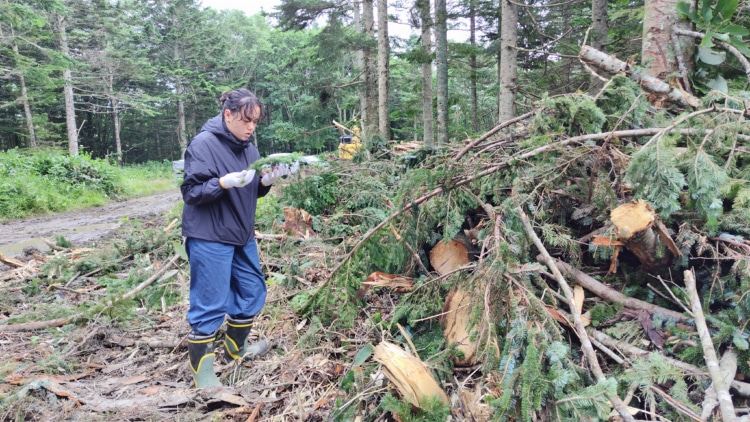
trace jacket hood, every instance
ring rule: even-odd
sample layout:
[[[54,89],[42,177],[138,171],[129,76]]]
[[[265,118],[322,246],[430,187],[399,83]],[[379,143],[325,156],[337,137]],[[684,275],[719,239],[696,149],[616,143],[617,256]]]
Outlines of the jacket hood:
[[[201,129],[201,131],[207,131],[215,135],[219,141],[227,143],[232,150],[236,153],[241,151],[246,148],[251,144],[250,141],[240,141],[229,131],[223,120],[221,113],[215,117],[208,120]]]

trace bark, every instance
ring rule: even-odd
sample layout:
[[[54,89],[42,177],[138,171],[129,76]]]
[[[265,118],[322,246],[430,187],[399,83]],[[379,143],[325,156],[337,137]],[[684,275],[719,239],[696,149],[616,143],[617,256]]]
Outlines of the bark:
[[[64,97],[69,153],[73,156],[78,156],[78,133],[77,129],[74,102],[71,70],[67,67],[63,70],[64,90]],[[61,15],[57,15],[57,20],[59,35],[60,51],[63,56],[69,57],[69,50],[64,17]]]
[[[390,140],[390,132],[389,127],[390,123],[389,116],[389,46],[387,13],[387,0],[378,0],[378,116],[379,128],[378,132],[381,138],[385,141]]]
[[[640,310],[644,310],[652,314],[658,314],[666,318],[670,318],[676,321],[687,321],[688,317],[680,313],[646,302],[625,295],[607,286],[590,276],[574,268],[570,265],[557,259],[555,263],[558,269],[563,273],[571,277],[575,278],[576,282],[587,290],[599,297],[615,303],[621,303],[625,308]],[[542,262],[540,257],[537,257],[537,261]]]
[[[176,78],[175,84],[177,100],[178,135],[178,141],[180,146],[181,154],[184,158],[184,154],[187,147],[186,126],[185,116],[184,93],[185,89],[180,78],[179,74]],[[178,43],[174,43],[173,57],[174,63],[180,63],[180,53],[178,47]]]
[[[359,80],[358,91],[360,107],[360,123],[362,130],[362,138],[366,140],[366,124],[369,120],[367,112],[367,87],[366,74],[365,51],[365,47],[358,47],[355,53],[355,64],[359,73]],[[353,0],[352,5],[354,26],[357,33],[364,34],[364,28],[361,9],[360,11],[360,2],[356,0]]]
[[[114,69],[110,67],[109,70],[108,84],[109,100],[112,107],[115,143],[118,166],[122,167],[123,163],[122,144],[121,140],[119,112],[119,99],[113,94],[114,90]]]
[[[517,80],[517,36],[518,14],[518,7],[516,3],[510,0],[501,0],[501,58],[499,72],[500,89],[498,102],[499,116],[499,121],[502,122],[512,119],[515,115],[515,100],[517,88],[516,84]]]
[[[31,148],[37,146],[35,133],[27,88],[25,84],[25,78],[22,70],[19,70],[18,75],[20,91],[21,91],[21,101],[24,109],[24,113],[28,134],[26,145]],[[10,30],[12,50],[16,56],[19,56],[19,49],[14,40],[15,36],[12,26]],[[5,37],[1,27],[0,26],[0,37]]]
[[[447,51],[447,13],[446,0],[435,0],[436,16],[435,34],[436,36],[436,56],[437,78],[437,130],[438,128],[437,141],[437,145],[445,145],[448,141],[448,74]]]
[[[599,51],[606,52],[608,25],[607,4],[607,0],[592,0],[592,23],[590,35],[590,45],[595,49]],[[604,85],[602,80],[595,75],[592,75],[590,82],[589,92],[594,93],[600,90]]]
[[[599,70],[611,74],[616,74],[620,73],[627,74],[630,78],[636,82],[647,92],[658,98],[660,102],[668,102],[684,107],[699,107],[700,103],[699,99],[678,87],[672,87],[667,83],[639,70],[633,70],[627,63],[587,46],[583,46],[579,54],[579,58],[588,64],[595,67]]]
[[[691,39],[676,48],[672,43],[671,32],[672,28],[691,29],[689,21],[680,19],[676,4],[681,0],[646,0],[644,6],[643,29],[643,38],[641,56],[642,63],[648,75],[660,79],[666,78],[679,72],[679,63],[685,63],[686,71],[690,73],[694,44]]]
[[[430,146],[434,144],[434,117],[432,79],[432,60],[422,62],[422,92],[423,114],[423,137],[425,146]],[[425,54],[432,55],[432,20],[430,14],[430,0],[419,0],[418,3],[422,28],[421,31],[421,41]]]
[[[365,148],[369,147],[370,140],[375,133],[378,126],[377,121],[377,92],[376,64],[373,52],[370,47],[366,47],[364,51],[364,61],[365,65],[364,80],[366,93],[365,98],[365,112],[363,113],[362,132],[362,140]],[[373,0],[363,0],[363,9],[362,18],[363,30],[367,40],[374,40],[374,19]]]

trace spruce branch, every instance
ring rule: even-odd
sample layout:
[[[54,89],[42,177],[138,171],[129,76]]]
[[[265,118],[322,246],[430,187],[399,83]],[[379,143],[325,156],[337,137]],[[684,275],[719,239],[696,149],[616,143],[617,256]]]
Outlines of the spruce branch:
[[[519,205],[516,209],[520,217],[521,222],[527,234],[544,258],[545,262],[552,272],[556,280],[562,289],[566,297],[574,323],[574,328],[581,342],[581,346],[584,354],[588,360],[590,369],[599,383],[605,383],[607,379],[600,366],[596,354],[581,317],[581,310],[576,306],[573,291],[555,264],[555,260],[551,257],[535,232],[528,217]],[[608,395],[611,402],[624,421],[631,422],[635,421],[633,417],[629,412],[627,407],[617,394],[613,393]]]
[[[732,422],[736,416],[731,396],[728,390],[728,386],[721,371],[716,353],[705,318],[699,296],[696,287],[696,282],[694,274],[691,270],[685,270],[684,275],[685,285],[689,299],[695,322],[696,328],[700,337],[706,363],[709,372],[716,392],[724,422]]]

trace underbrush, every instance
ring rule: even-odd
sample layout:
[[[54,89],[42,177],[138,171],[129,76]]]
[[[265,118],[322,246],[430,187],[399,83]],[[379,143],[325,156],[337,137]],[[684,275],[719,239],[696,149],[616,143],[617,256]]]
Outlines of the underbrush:
[[[103,205],[108,202],[134,196],[144,195],[176,188],[177,182],[171,175],[171,165],[167,162],[152,162],[119,168],[105,160],[95,159],[84,153],[74,157],[61,150],[37,150],[31,151],[15,149],[0,153],[0,220],[8,220]]]

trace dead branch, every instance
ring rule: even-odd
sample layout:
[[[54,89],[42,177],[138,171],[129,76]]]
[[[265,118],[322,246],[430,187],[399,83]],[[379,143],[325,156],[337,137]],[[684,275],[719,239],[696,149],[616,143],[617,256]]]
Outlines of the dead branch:
[[[708,370],[710,374],[718,399],[723,422],[732,422],[736,416],[732,400],[728,390],[728,386],[720,369],[719,362],[703,312],[699,297],[697,291],[695,277],[692,271],[686,270],[684,273],[685,284],[696,326],[701,342]]]
[[[499,131],[509,126],[532,116],[536,113],[536,111],[532,111],[522,115],[506,121],[498,125],[480,137],[474,140],[467,144],[460,152],[455,155],[455,160],[458,160],[470,150],[474,147],[487,139]]]
[[[556,268],[565,273],[575,278],[576,282],[599,297],[617,303],[621,303],[628,308],[640,310],[645,310],[652,314],[659,314],[677,321],[687,321],[689,318],[683,314],[646,302],[625,295],[609,287],[590,276],[566,263],[559,260],[555,260]],[[536,261],[543,262],[542,257],[538,256]]]
[[[52,327],[58,327],[66,325],[75,321],[81,317],[81,314],[75,314],[73,316],[44,321],[39,321],[24,323],[4,325],[0,325],[0,332],[20,332],[41,330]]]
[[[150,277],[130,291],[122,295],[117,301],[125,300],[135,295],[144,289],[155,281],[169,269],[179,258],[179,254],[176,254],[166,263]],[[113,306],[113,301],[111,300],[107,302],[107,306]]]
[[[609,74],[625,74],[640,85],[647,92],[665,97],[672,103],[685,107],[691,107],[696,108],[700,106],[700,100],[694,96],[682,90],[671,86],[667,83],[656,78],[648,75],[641,71],[632,69],[627,63],[589,46],[584,45],[579,54],[579,58],[584,61]]]
[[[577,307],[574,297],[574,293],[570,286],[564,278],[556,265],[555,261],[549,254],[541,241],[534,231],[530,221],[528,217],[520,206],[516,208],[523,226],[527,234],[539,251],[544,261],[553,273],[555,278],[565,294],[567,301],[574,323],[575,330],[581,342],[581,346],[588,361],[590,369],[596,378],[598,382],[605,382],[607,378],[604,374],[599,364],[597,356],[589,337],[581,317],[581,310]],[[627,407],[617,394],[616,393],[609,395],[610,401],[620,415],[623,420],[629,422],[634,422],[634,418],[629,412]]]
[[[425,275],[425,276],[429,276],[430,272],[426,267],[419,256],[419,255],[409,243],[405,241],[402,237],[396,230],[393,224],[390,224],[390,228],[392,233],[393,233],[395,238],[403,244],[409,251]]]

